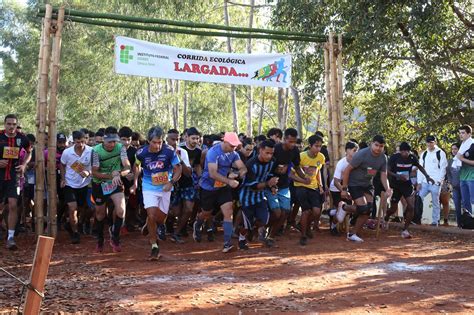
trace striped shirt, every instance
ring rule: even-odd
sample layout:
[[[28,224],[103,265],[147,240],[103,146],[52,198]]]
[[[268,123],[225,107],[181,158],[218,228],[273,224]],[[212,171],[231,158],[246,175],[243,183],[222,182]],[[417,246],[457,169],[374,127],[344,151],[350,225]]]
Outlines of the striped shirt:
[[[264,199],[264,190],[257,190],[256,187],[258,183],[266,182],[269,178],[273,176],[271,172],[275,163],[274,159],[267,163],[260,162],[257,155],[247,161],[246,165],[247,169],[247,173],[240,191],[239,196],[242,206],[251,206],[263,201]]]

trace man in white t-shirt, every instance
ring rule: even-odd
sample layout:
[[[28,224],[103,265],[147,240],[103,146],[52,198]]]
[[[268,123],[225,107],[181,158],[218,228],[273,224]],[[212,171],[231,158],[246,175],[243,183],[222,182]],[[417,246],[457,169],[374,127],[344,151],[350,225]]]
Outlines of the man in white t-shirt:
[[[345,144],[346,156],[337,162],[333,178],[330,184],[330,191],[332,199],[333,208],[340,209],[337,213],[330,212],[331,221],[330,225],[330,229],[331,235],[339,236],[339,233],[337,229],[337,222],[339,221],[342,223],[346,213],[343,208],[343,204],[339,204],[342,202],[341,195],[343,173],[349,164],[352,159],[353,155],[358,151],[359,147],[357,143],[350,141]]]
[[[81,131],[73,131],[73,139],[74,145],[64,150],[61,159],[60,169],[61,179],[61,187],[64,188],[65,201],[69,209],[69,219],[71,238],[72,244],[78,244],[80,241],[80,236],[77,225],[77,214],[78,210],[83,211],[87,203],[87,198],[88,186],[91,180],[91,162],[92,148],[86,145],[86,139],[85,134]]]

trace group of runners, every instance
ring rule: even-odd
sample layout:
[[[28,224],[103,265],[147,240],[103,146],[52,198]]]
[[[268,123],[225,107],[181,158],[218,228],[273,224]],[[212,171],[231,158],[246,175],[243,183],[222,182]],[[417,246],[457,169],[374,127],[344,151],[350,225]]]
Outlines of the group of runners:
[[[199,243],[206,234],[208,241],[214,241],[217,223],[222,225],[224,242],[222,251],[226,253],[234,249],[233,238],[238,238],[238,249],[246,250],[254,239],[270,247],[274,246],[276,238],[291,227],[298,228],[300,235],[299,244],[305,246],[318,228],[323,209],[329,213],[331,234],[338,235],[337,223],[342,223],[348,213],[352,218],[353,227],[346,240],[362,243],[361,232],[374,210],[374,178],[379,177],[379,189],[385,192],[384,198],[390,199],[391,205],[385,216],[385,220],[395,213],[402,198],[405,202],[403,238],[410,238],[409,227],[414,215],[415,186],[411,179],[414,170],[418,170],[429,185],[440,185],[439,181],[430,177],[406,141],[399,144],[398,151],[388,158],[384,152],[385,142],[384,136],[376,135],[368,145],[352,140],[346,143],[346,156],[338,161],[333,176],[329,176],[328,163],[329,158],[322,134],[318,132],[307,139],[305,149],[294,128],[283,130],[273,128],[265,135],[250,138],[230,132],[204,137],[194,126],[181,133],[174,129],[166,132],[158,126],[149,129],[144,138],[127,127],[101,129],[94,133],[85,129],[73,131],[69,147],[65,134],[57,134],[58,146],[57,160],[58,190],[61,202],[57,221],[69,232],[72,244],[80,243],[81,234],[93,231],[97,238],[96,252],[104,252],[104,229],[108,226],[110,246],[114,252],[121,252],[121,234],[137,225],[149,241],[151,248],[149,260],[157,260],[160,252],[159,241],[168,238],[179,245],[192,229],[192,238]],[[24,177],[27,187],[35,184],[29,177],[34,173],[34,137],[18,132],[18,118],[12,114],[5,117],[5,130],[0,132],[0,210],[8,210],[6,247],[13,250],[17,248],[14,237],[21,217],[17,204]],[[463,156],[461,163],[472,163]],[[473,130],[461,127],[469,131],[469,138]]]

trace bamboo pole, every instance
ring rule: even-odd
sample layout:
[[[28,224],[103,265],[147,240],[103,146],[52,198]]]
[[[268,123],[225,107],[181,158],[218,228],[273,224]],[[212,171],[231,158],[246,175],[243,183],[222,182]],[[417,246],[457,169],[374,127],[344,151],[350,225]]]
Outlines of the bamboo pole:
[[[56,165],[57,140],[56,136],[57,132],[56,119],[58,86],[59,80],[61,46],[61,35],[64,22],[64,7],[61,7],[58,15],[55,34],[54,34],[52,50],[52,68],[51,89],[50,96],[49,115],[48,119],[49,125],[48,129],[49,133],[48,150],[48,193],[49,201],[48,224],[49,235],[56,238],[57,232],[57,188]]]
[[[45,141],[46,117],[48,90],[48,82],[50,54],[50,31],[52,12],[52,6],[48,4],[46,7],[46,12],[43,25],[43,36],[40,49],[42,57],[40,71],[39,95],[38,114],[37,141],[35,149],[35,164],[36,178],[35,201],[36,234],[39,235],[43,234],[44,199],[45,181],[44,155],[43,153]]]
[[[39,236],[34,258],[33,265],[30,277],[30,281],[32,288],[36,289],[38,292],[31,289],[27,290],[23,314],[39,314],[42,301],[42,297],[37,293],[43,293],[44,291],[45,283],[48,272],[50,262],[54,243],[54,238],[42,236]]]
[[[39,126],[39,115],[40,111],[39,110],[40,102],[40,98],[41,78],[41,70],[43,59],[43,51],[42,46],[44,39],[44,27],[42,27],[41,31],[38,58],[38,65],[37,86],[37,97],[36,118],[36,128],[40,127]],[[44,17],[42,20],[42,26],[44,23]]]
[[[334,143],[333,145],[334,153],[333,151],[334,162],[334,166],[340,157],[339,152],[339,122],[338,97],[337,98],[338,93],[337,70],[335,49],[334,36],[332,32],[330,32],[330,37],[329,41],[330,51],[329,55],[330,65],[330,78],[331,98],[332,112],[333,110],[332,119],[332,138]]]
[[[332,116],[333,112],[332,114],[331,96],[329,68],[330,67],[329,58],[329,43],[324,44],[324,72],[325,82],[326,98],[328,117],[328,148],[330,159],[330,171],[332,172],[334,169],[334,158],[333,151],[334,153],[333,144],[331,126]]]
[[[337,72],[338,78],[338,95],[339,123],[338,121],[339,127],[339,153],[341,157],[345,155],[345,134],[344,117],[343,94],[343,82],[342,51],[343,45],[342,40],[342,36],[340,33],[338,36],[338,53],[337,58],[338,74]]]

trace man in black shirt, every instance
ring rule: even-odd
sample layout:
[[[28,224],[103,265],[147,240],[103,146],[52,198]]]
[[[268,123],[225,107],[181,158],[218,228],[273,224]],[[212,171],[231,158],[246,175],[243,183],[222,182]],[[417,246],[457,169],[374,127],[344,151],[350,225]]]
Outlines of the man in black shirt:
[[[126,175],[128,176],[122,177],[122,182],[124,186],[124,192],[126,200],[126,215],[124,223],[127,231],[134,231],[134,226],[133,222],[134,220],[138,221],[138,205],[137,194],[130,194],[130,189],[133,185],[133,180],[134,176],[133,171]],[[131,128],[124,126],[119,129],[119,135],[122,145],[126,148],[127,156],[130,162],[130,165],[135,165],[136,155],[137,149],[132,144],[132,140],[133,132]]]
[[[398,204],[401,198],[404,197],[407,203],[404,215],[405,222],[404,224],[404,228],[401,234],[402,237],[407,239],[411,238],[408,228],[414,216],[414,209],[415,197],[413,185],[410,179],[410,173],[414,165],[416,167],[426,176],[428,182],[434,183],[433,179],[431,179],[424,168],[419,163],[417,158],[412,154],[410,145],[406,142],[402,142],[399,147],[399,153],[396,153],[391,156],[388,162],[388,172],[390,184],[393,191],[391,201],[391,205],[384,220],[388,221],[389,217],[398,210]]]

